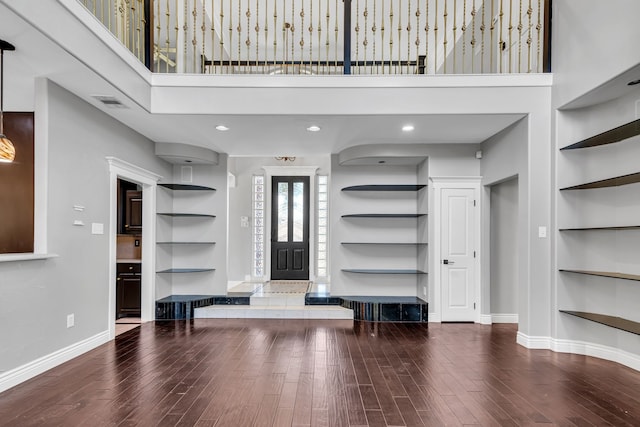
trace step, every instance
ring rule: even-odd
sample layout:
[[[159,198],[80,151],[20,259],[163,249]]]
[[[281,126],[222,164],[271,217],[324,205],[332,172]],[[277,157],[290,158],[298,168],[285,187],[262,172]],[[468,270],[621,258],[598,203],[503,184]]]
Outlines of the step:
[[[263,295],[259,296],[253,295],[250,298],[250,306],[305,306],[305,294],[270,294],[268,295]]]
[[[213,305],[194,309],[194,318],[267,318],[272,319],[276,318],[289,319],[353,319],[353,310],[337,306],[249,306]]]

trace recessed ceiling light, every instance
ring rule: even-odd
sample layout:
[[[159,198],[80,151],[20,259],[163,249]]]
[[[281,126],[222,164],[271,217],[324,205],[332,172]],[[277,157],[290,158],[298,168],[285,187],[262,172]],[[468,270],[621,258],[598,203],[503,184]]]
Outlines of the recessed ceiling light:
[[[230,129],[227,126],[223,125],[217,125],[215,128],[216,130],[221,131],[227,131]]]
[[[412,125],[405,125],[402,127],[402,131],[405,132],[409,132],[414,130],[414,126]]]
[[[638,79],[633,81],[632,81],[627,84],[630,86],[632,86],[640,84],[640,79]]]
[[[310,132],[317,132],[321,130],[321,128],[320,127],[316,125],[313,125],[306,128],[306,130]]]

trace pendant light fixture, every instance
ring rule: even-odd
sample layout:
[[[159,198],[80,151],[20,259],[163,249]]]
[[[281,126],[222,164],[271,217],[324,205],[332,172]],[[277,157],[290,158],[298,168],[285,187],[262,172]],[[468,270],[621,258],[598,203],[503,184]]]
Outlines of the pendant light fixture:
[[[0,163],[10,163],[14,161],[15,157],[15,148],[10,140],[6,136],[4,133],[3,100],[4,95],[3,82],[3,61],[4,51],[14,51],[15,47],[10,43],[0,39]]]

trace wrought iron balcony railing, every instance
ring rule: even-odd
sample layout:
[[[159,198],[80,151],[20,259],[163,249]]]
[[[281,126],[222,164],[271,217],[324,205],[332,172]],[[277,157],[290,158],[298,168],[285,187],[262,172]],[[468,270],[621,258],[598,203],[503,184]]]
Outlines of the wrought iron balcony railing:
[[[536,73],[549,71],[549,0],[79,0],[153,72],[168,73],[254,74],[467,74],[492,73]]]

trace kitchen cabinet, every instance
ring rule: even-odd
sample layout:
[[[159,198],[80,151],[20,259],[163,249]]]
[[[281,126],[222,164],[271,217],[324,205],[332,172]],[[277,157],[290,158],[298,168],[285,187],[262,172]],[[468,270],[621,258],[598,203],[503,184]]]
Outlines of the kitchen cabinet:
[[[129,317],[140,317],[141,313],[141,263],[117,263],[116,288],[116,318]]]

